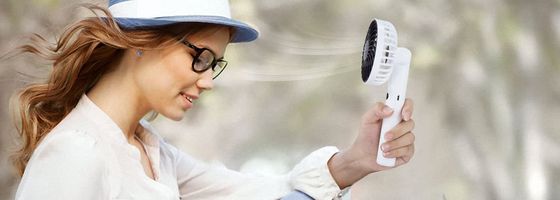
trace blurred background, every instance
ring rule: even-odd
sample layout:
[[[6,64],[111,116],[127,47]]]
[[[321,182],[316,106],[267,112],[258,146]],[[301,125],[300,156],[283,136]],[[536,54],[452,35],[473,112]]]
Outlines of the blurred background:
[[[205,94],[180,123],[159,117],[152,123],[168,141],[186,152],[211,163],[221,163],[233,169],[264,174],[279,174],[287,172],[306,155],[322,146],[333,145],[343,149],[349,146],[357,134],[361,115],[377,101],[384,101],[385,86],[364,86],[360,78],[361,52],[368,25],[374,17],[391,21],[399,32],[399,46],[409,47],[413,55],[407,96],[415,101],[416,153],[412,161],[406,165],[392,170],[369,175],[353,186],[352,199],[443,199],[447,200],[476,199],[560,199],[560,0],[425,0],[421,1],[361,0],[330,1],[326,0],[259,0],[231,0],[233,16],[257,26],[262,36],[256,42],[231,45],[227,52],[228,68],[215,82],[214,90]],[[74,0],[0,0],[0,55],[24,43],[31,34],[37,33],[54,42],[67,25],[91,14]],[[49,71],[49,63],[29,55],[0,61],[0,199],[12,199],[19,181],[7,158],[18,142],[11,118],[8,100],[13,93],[29,82],[44,81]],[[107,1],[92,1],[105,7]]]

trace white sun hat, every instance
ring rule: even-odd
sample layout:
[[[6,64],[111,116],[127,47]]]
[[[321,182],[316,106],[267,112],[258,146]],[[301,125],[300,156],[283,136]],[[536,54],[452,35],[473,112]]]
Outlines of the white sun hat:
[[[222,25],[233,27],[236,30],[231,42],[247,42],[255,40],[258,36],[258,31],[247,24],[237,20],[232,19],[228,0],[109,0],[109,4],[108,8],[118,24],[123,28],[129,28],[129,29],[167,25],[177,23],[206,23]]]

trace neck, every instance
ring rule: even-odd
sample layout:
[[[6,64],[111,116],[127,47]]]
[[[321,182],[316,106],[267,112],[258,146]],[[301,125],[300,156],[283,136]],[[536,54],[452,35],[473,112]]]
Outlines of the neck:
[[[125,76],[117,71],[115,71],[104,75],[94,87],[87,93],[88,97],[118,125],[125,137],[130,142],[134,140],[135,131],[136,131],[139,125],[139,120],[151,110],[138,90],[135,90],[134,84],[130,77]]]

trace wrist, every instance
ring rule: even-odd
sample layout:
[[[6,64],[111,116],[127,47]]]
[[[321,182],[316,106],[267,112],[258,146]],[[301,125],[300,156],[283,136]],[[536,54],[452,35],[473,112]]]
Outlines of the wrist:
[[[344,150],[337,153],[331,157],[327,164],[330,172],[333,178],[341,190],[352,185],[359,180],[364,177],[369,173],[361,164],[360,159],[352,157],[356,154],[351,154],[348,150]]]

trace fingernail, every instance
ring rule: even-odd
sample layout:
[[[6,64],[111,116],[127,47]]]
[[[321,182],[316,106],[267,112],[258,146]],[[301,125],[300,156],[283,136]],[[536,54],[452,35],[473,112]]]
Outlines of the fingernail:
[[[389,145],[388,144],[384,144],[383,146],[382,144],[382,149],[385,153],[386,152],[389,150]]]
[[[393,112],[393,109],[387,106],[386,105],[383,109],[383,113],[387,114],[391,114],[389,113]]]

